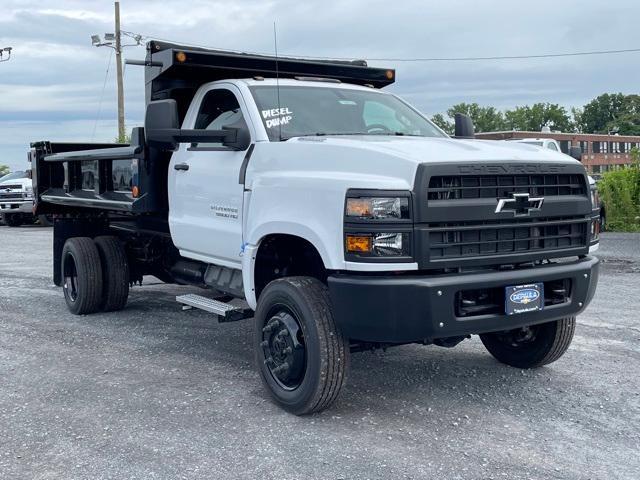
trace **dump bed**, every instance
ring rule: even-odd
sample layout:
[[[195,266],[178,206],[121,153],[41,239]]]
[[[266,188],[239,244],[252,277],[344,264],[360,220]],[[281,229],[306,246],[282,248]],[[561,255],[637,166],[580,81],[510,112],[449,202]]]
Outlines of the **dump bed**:
[[[101,209],[107,211],[137,214],[166,211],[166,167],[168,155],[164,159],[161,152],[153,151],[151,155],[145,144],[143,128],[133,128],[131,144],[73,143],[60,143],[41,141],[32,143],[29,156],[32,164],[32,169],[36,214],[70,213],[86,209]]]

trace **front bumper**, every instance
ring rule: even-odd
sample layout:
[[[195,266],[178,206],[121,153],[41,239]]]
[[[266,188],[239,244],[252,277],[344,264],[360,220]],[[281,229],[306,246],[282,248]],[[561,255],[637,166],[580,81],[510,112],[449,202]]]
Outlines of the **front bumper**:
[[[400,343],[431,341],[435,339],[505,330],[546,322],[578,314],[588,305],[594,295],[598,277],[598,258],[587,256],[573,262],[549,264],[517,270],[427,276],[423,275],[391,275],[375,276],[352,274],[336,274],[329,276],[328,281],[336,322],[348,338],[367,342]],[[547,306],[541,311],[508,316],[503,313],[462,317],[456,316],[456,304],[459,292],[478,289],[502,288],[511,285],[556,281],[568,279],[571,285],[570,293],[564,303]]]
[[[28,214],[32,214],[33,206],[33,200],[13,199],[0,199],[0,213],[5,214],[23,213]]]

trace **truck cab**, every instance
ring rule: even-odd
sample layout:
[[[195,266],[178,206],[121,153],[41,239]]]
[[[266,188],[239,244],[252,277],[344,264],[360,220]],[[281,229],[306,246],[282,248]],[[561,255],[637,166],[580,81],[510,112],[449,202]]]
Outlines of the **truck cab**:
[[[255,361],[263,383],[277,404],[298,415],[329,408],[345,384],[350,353],[411,343],[451,347],[476,333],[494,358],[521,369],[549,364],[566,352],[573,334],[576,315],[589,305],[597,284],[598,260],[588,255],[593,241],[592,208],[586,171],[579,162],[552,150],[524,149],[514,144],[449,137],[414,108],[383,88],[395,80],[395,71],[368,67],[364,62],[332,62],[245,55],[150,42],[146,61],[147,105],[144,128],[134,128],[130,145],[33,142],[31,151],[37,212],[55,215],[53,281],[62,287],[68,308],[77,315],[125,308],[130,286],[151,274],[164,281],[203,287],[204,293],[177,296],[178,303],[212,312],[222,322],[253,318]]]
[[[509,140],[516,143],[521,143],[531,145],[545,149],[547,149],[558,152],[561,152],[561,148],[559,144],[556,140],[548,138],[526,138],[522,139]]]

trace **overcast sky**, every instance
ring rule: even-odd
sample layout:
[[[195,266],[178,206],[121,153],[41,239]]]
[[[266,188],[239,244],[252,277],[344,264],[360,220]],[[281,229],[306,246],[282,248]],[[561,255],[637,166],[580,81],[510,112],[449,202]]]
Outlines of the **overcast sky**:
[[[452,57],[536,54],[633,48],[639,48],[640,1],[620,0],[614,3],[589,0],[536,1],[400,0],[343,0],[339,2],[307,0],[235,0],[231,1],[191,0],[121,0],[122,29],[156,38],[244,51],[269,52],[273,51],[273,21],[277,22],[280,54],[368,58]],[[13,46],[12,60],[0,64],[0,163],[23,169],[30,140],[112,141],[116,134],[115,65],[112,61],[103,95],[103,86],[111,49],[91,47],[90,34],[113,32],[113,1],[79,0],[0,0],[0,47]],[[397,68],[397,83],[391,88],[429,116],[461,101],[506,108],[543,101],[578,107],[603,92],[639,93],[640,53],[617,55],[506,61],[409,63],[393,62],[370,62],[370,64]],[[127,130],[141,123],[144,112],[143,68],[128,66],[125,71],[125,98]],[[127,47],[124,58],[144,58],[144,47]]]

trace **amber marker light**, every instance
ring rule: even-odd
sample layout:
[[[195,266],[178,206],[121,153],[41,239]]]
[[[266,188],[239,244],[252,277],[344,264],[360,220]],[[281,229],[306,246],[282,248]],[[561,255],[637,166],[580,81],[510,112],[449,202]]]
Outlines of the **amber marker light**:
[[[185,53],[181,51],[179,52],[177,52],[175,56],[176,60],[181,63],[185,62],[187,58]]]
[[[132,195],[135,199],[136,198],[139,196],[139,190],[138,186],[133,186],[132,189]]]
[[[386,76],[388,80],[392,80],[394,77],[394,70],[387,70],[386,72]]]
[[[358,235],[346,234],[346,246],[347,252],[352,253],[370,253],[372,250],[372,237],[368,235]]]

